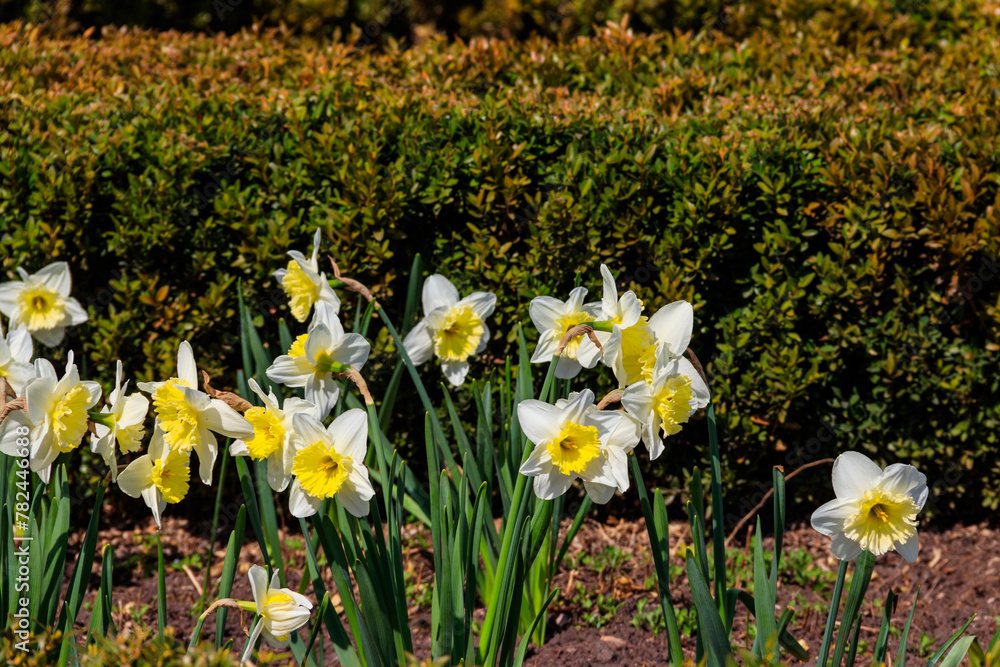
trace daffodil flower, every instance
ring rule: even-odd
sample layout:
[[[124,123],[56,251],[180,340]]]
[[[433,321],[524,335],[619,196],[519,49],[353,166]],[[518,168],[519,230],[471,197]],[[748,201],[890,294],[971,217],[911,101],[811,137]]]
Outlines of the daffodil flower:
[[[526,400],[517,405],[517,414],[521,429],[535,447],[520,469],[520,473],[533,478],[535,494],[541,499],[553,499],[565,493],[576,478],[582,479],[586,491],[593,501],[602,504],[608,502],[616,489],[624,491],[628,488],[627,455],[639,441],[638,424],[622,411],[602,411],[593,406],[594,393],[586,389],[552,405],[538,400]]]
[[[88,320],[88,316],[77,300],[70,297],[71,279],[68,265],[64,262],[56,262],[45,267],[35,274],[29,274],[21,268],[17,268],[22,280],[0,283],[0,312],[10,318],[9,325],[11,329],[25,328],[36,340],[45,345],[56,346],[62,342],[66,327],[80,324]]]
[[[81,380],[71,351],[63,378],[58,377],[52,364],[47,359],[36,359],[35,364],[35,377],[26,385],[27,409],[11,412],[0,426],[0,451],[9,455],[16,455],[15,438],[11,437],[18,425],[30,428],[30,468],[47,484],[50,477],[51,465],[60,453],[72,451],[80,444],[87,431],[88,412],[100,399],[102,391],[99,383]]]
[[[643,424],[642,438],[649,450],[651,460],[658,458],[664,450],[663,438],[676,434],[696,410],[705,407],[710,400],[710,391],[701,376],[690,361],[685,358],[671,358],[663,354],[656,361],[651,374],[651,383],[641,379],[626,388],[622,397],[622,405]]]
[[[324,499],[335,498],[352,515],[362,517],[369,513],[369,501],[374,495],[364,460],[367,450],[367,414],[361,409],[350,409],[341,414],[326,428],[313,416],[307,413],[299,413],[293,416],[294,428],[298,435],[293,464],[294,479],[290,492],[290,512],[301,519],[315,514]]]
[[[308,259],[299,251],[289,251],[288,255],[292,257],[285,269],[276,270],[273,274],[289,298],[291,312],[297,321],[305,322],[314,304],[321,302],[328,304],[335,313],[339,313],[340,301],[327,280],[324,273],[319,271],[318,256],[321,232],[317,227],[314,237],[312,257]]]
[[[34,367],[31,361],[33,354],[33,343],[29,332],[25,329],[11,329],[4,338],[2,323],[0,326],[0,377],[6,378],[8,385],[16,396],[21,396],[28,382],[35,377]]]
[[[152,512],[157,527],[161,528],[161,516],[167,504],[177,504],[188,494],[190,471],[188,454],[171,449],[165,445],[163,432],[159,428],[154,428],[147,454],[139,457],[130,463],[117,477],[117,484],[124,493],[135,498],[141,497]]]
[[[247,420],[222,400],[212,398],[198,389],[198,375],[191,344],[184,340],[178,348],[177,365],[177,376],[162,382],[152,382],[138,383],[138,387],[151,395],[156,414],[156,425],[163,433],[163,440],[169,448],[186,455],[193,451],[197,453],[199,460],[199,474],[204,484],[211,485],[214,463],[218,453],[218,444],[214,433],[233,438],[244,438],[253,436],[253,428]]]
[[[622,333],[634,327],[641,321],[642,303],[632,291],[627,291],[619,298],[615,281],[606,265],[601,264],[600,270],[602,275],[603,291],[598,320],[612,322],[613,332],[594,331],[604,351],[604,355],[588,337],[581,340],[577,358],[584,367],[593,367],[599,359],[611,366],[607,348],[612,336],[622,337]]]
[[[254,407],[246,411],[244,416],[253,425],[254,435],[249,439],[235,441],[230,447],[230,455],[235,456],[248,456],[256,460],[266,460],[268,482],[273,490],[280,492],[285,490],[291,478],[295,451],[294,444],[298,437],[294,428],[294,415],[302,413],[318,416],[315,405],[296,397],[285,398],[282,409],[278,407],[278,397],[272,392],[265,394],[254,379],[249,379],[250,388],[260,397],[265,407]]]
[[[126,395],[128,381],[122,382],[123,372],[123,363],[119,360],[116,367],[116,377],[114,390],[107,397],[108,404],[101,408],[101,415],[93,415],[92,420],[95,424],[95,433],[92,437],[91,446],[92,451],[100,454],[110,469],[113,482],[117,477],[117,451],[120,447],[122,454],[138,452],[141,447],[144,430],[143,424],[149,407],[149,400],[143,395],[136,393]]]
[[[345,371],[349,365],[359,371],[367,361],[371,345],[359,334],[345,332],[335,311],[325,303],[318,303],[308,333],[298,337],[285,355],[279,356],[265,372],[271,381],[290,387],[304,387],[306,400],[315,405],[318,411],[318,417],[324,418],[333,410],[339,398],[339,387],[332,374]]]
[[[855,559],[863,550],[878,556],[895,549],[908,562],[914,562],[918,555],[917,515],[924,505],[928,496],[927,477],[908,464],[892,464],[883,470],[866,456],[858,452],[850,451],[839,455],[833,464],[832,478],[836,499],[824,504],[813,513],[811,521],[813,528],[822,534],[832,538],[831,551],[838,559],[847,561]]]
[[[308,623],[313,605],[308,598],[288,588],[281,588],[279,574],[276,570],[268,584],[266,569],[258,565],[253,565],[249,571],[250,583],[259,620],[255,624],[247,641],[241,660],[246,661],[261,634],[273,648],[283,648],[288,645],[291,633]]]
[[[485,320],[495,309],[496,295],[486,292],[476,292],[462,299],[453,284],[441,275],[435,274],[428,277],[423,286],[422,299],[425,316],[407,336],[403,344],[412,362],[418,366],[436,355],[440,359],[445,376],[453,386],[462,386],[469,369],[468,357],[483,351],[489,339],[490,333]]]
[[[529,308],[530,318],[541,335],[530,363],[542,363],[551,361],[560,341],[570,329],[580,324],[595,321],[601,304],[597,303],[584,304],[583,300],[586,296],[588,290],[583,287],[577,287],[571,291],[569,299],[564,302],[549,296],[537,296],[531,302]],[[563,350],[555,369],[555,377],[562,379],[577,377],[583,367],[590,368],[597,364],[598,356],[589,355],[587,361],[588,365],[581,364],[578,355],[582,339],[578,337],[570,341]]]

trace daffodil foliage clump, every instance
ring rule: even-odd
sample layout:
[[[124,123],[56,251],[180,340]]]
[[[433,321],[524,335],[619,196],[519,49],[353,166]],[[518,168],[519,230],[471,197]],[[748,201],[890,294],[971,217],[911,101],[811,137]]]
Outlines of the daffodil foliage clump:
[[[240,280],[256,326],[302,315],[304,297],[288,298],[281,286],[333,273],[326,256],[313,257],[307,241],[319,226],[347,272],[368,284],[408,331],[417,319],[404,308],[410,262],[417,251],[465,297],[480,290],[498,295],[476,380],[518,354],[517,323],[535,338],[522,309],[537,293],[569,298],[576,274],[594,276],[602,263],[614,270],[619,289],[650,305],[684,299],[696,308],[699,346],[707,376],[727,379],[713,388],[718,419],[725,425],[724,487],[749,498],[773,463],[793,467],[857,447],[876,457],[883,447],[942,476],[932,481],[927,511],[1000,507],[996,386],[1000,237],[997,215],[998,21],[993,2],[796,2],[777,0],[698,9],[691,32],[642,34],[660,20],[637,9],[628,28],[603,25],[615,10],[578,21],[594,35],[560,44],[539,39],[458,44],[431,37],[408,49],[361,48],[353,41],[304,46],[278,34],[192,35],[113,30],[87,39],[57,39],[18,24],[0,27],[0,67],[6,75],[0,114],[0,210],[4,280],[59,260],[77,269],[78,299],[92,327],[47,354],[62,368],[70,348],[95,379],[110,388],[119,358],[134,377],[172,378],[178,346],[187,339],[210,375],[230,378],[243,363],[234,322]],[[709,460],[702,440],[681,432],[680,466],[656,465],[648,472],[667,487],[683,485],[677,471]],[[385,386],[395,370],[390,335],[375,325],[368,372]],[[561,31],[577,13],[564,2],[557,19],[540,15],[533,21]],[[819,471],[808,471],[812,483],[789,488],[794,497],[815,502]],[[394,422],[418,442],[424,426],[418,414]],[[455,396],[461,416],[475,409],[470,394]],[[298,248],[306,262],[290,266],[287,248]],[[603,375],[592,388],[601,395],[615,383]],[[441,340],[459,356],[467,339]],[[419,400],[404,382],[401,403]],[[392,15],[390,26],[405,25],[404,12]],[[316,299],[333,301],[321,283]]]
[[[57,632],[61,664],[84,665],[116,632],[113,546],[104,549],[84,648],[73,636],[90,580],[105,497],[110,491],[146,504],[159,530],[164,512],[187,501],[192,486],[216,487],[213,525],[226,498],[221,481],[232,460],[243,492],[218,583],[208,567],[190,649],[198,647],[206,622],[214,624],[216,649],[239,645],[240,663],[266,662],[272,651],[289,651],[301,665],[325,665],[323,634],[329,638],[339,663],[351,667],[402,665],[416,662],[403,560],[403,522],[422,522],[431,532],[434,569],[430,657],[432,665],[521,666],[530,645],[544,642],[547,610],[556,595],[554,576],[589,509],[636,493],[644,514],[668,641],[665,662],[686,665],[669,576],[670,559],[683,559],[698,624],[693,658],[712,667],[727,667],[738,654],[747,664],[777,664],[784,655],[807,661],[810,653],[795,639],[794,610],[781,607],[777,585],[785,520],[785,476],[780,466],[773,469],[774,548],[765,564],[760,516],[755,524],[753,594],[736,586],[726,568],[721,455],[710,380],[696,352],[694,305],[685,300],[645,305],[632,290],[620,291],[610,267],[600,265],[599,300],[588,301],[589,287],[580,283],[566,295],[537,295],[523,308],[539,335],[532,343],[518,326],[518,356],[480,382],[479,355],[494,333],[495,293],[463,293],[443,274],[424,276],[419,255],[410,270],[406,310],[422,315],[410,330],[397,331],[391,314],[364,283],[345,275],[331,258],[332,279],[316,263],[325,238],[316,230],[310,255],[291,248],[287,265],[273,272],[292,306],[295,323],[257,330],[240,293],[240,344],[244,363],[233,392],[199,368],[195,346],[183,340],[168,374],[134,383],[119,359],[112,389],[83,378],[72,353],[61,372],[34,345],[64,339],[68,328],[90,326],[73,295],[69,265],[57,262],[0,285],[0,307],[11,329],[0,337],[0,526],[0,608],[6,610],[13,655],[46,654]],[[919,559],[919,515],[929,497],[928,479],[911,464],[897,461],[883,468],[860,452],[846,451],[832,465],[833,498],[815,510],[811,520],[841,564],[817,664],[855,665],[860,631],[860,607],[878,558]],[[711,513],[705,510],[703,476],[694,468],[687,508],[692,540],[681,557],[671,552],[664,496],[647,488],[643,471],[659,458],[672,459],[681,432],[707,424]],[[100,456],[107,469],[72,569],[66,569],[70,531],[69,484],[82,448]],[[416,474],[389,422],[406,375],[420,402],[401,409],[423,413],[426,484]],[[376,317],[392,339],[399,363],[385,387],[365,372],[372,351],[368,336]],[[936,653],[952,666],[968,655],[982,663],[1000,640],[1000,630],[986,651],[962,629]],[[230,597],[249,525],[263,561],[248,568],[251,600]],[[157,647],[170,654],[163,551],[157,534]],[[301,530],[299,586],[291,588],[279,522]],[[750,650],[733,647],[732,628],[738,605],[754,615],[755,640]],[[459,418],[450,392],[462,387],[473,393],[477,422],[471,429]],[[890,591],[873,661],[885,659],[895,595]],[[246,638],[225,638],[225,618],[232,612],[251,616]],[[442,383],[447,430],[424,382]],[[350,329],[340,292],[361,296]],[[897,663],[905,662],[909,619],[897,644]],[[851,563],[854,571],[842,615],[839,602]],[[613,387],[600,398],[591,388],[603,376]],[[567,497],[582,491],[584,502],[569,511]],[[560,536],[564,514],[573,524]],[[533,366],[546,368],[539,385]]]

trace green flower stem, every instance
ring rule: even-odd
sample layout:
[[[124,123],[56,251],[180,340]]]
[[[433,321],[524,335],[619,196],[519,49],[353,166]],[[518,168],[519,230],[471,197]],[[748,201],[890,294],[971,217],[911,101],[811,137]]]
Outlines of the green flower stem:
[[[91,410],[92,411],[88,411],[88,417],[90,421],[96,424],[100,424],[110,429],[114,429],[116,422],[115,416],[109,413]]]
[[[591,322],[584,323],[589,326],[596,331],[599,331],[608,333],[612,333],[614,325],[611,321],[597,321]]]

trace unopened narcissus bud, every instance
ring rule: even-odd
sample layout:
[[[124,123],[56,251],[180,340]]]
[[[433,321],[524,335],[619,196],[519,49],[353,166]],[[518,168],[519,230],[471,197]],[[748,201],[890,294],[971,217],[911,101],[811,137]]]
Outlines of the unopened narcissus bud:
[[[173,450],[165,445],[162,431],[154,429],[147,453],[131,462],[117,477],[117,484],[124,493],[135,498],[141,497],[150,509],[158,528],[161,526],[161,516],[167,504],[177,504],[188,494],[190,474],[188,454]]]
[[[51,347],[60,344],[64,337],[66,327],[78,325],[88,320],[88,316],[77,300],[70,297],[71,278],[67,262],[56,262],[43,268],[35,274],[29,274],[21,268],[17,269],[23,281],[13,281],[0,284],[0,312],[10,318],[9,326],[11,330],[21,328],[26,329],[36,340]]]
[[[249,637],[241,660],[246,662],[257,640],[262,634],[267,642],[274,648],[283,648],[288,645],[291,633],[308,623],[313,605],[308,598],[288,588],[281,588],[279,574],[276,570],[268,583],[266,568],[254,564],[248,572],[257,613],[259,618]]]
[[[334,408],[339,398],[339,388],[333,374],[345,372],[352,367],[359,372],[366,364],[371,346],[364,337],[356,333],[346,333],[335,311],[324,303],[318,303],[307,334],[303,334],[295,340],[286,354],[278,357],[265,372],[270,381],[294,388],[304,388],[305,399],[317,407],[317,418],[324,419]]]
[[[301,252],[292,250],[288,253],[292,258],[285,269],[276,270],[273,274],[290,300],[290,310],[297,321],[305,322],[313,306],[320,302],[328,304],[335,313],[339,313],[340,301],[327,280],[324,273],[319,271],[318,256],[321,234],[319,227],[314,234],[313,252],[311,258],[307,259]]]
[[[539,296],[532,299],[529,308],[529,314],[540,336],[530,363],[543,363],[551,361],[562,339],[570,329],[581,324],[595,321],[601,305],[600,303],[582,303],[587,293],[587,288],[577,287],[571,291],[569,299],[564,302],[549,296]],[[562,379],[569,379],[577,376],[584,367],[590,368],[597,364],[598,356],[590,356],[585,365],[577,358],[581,343],[581,338],[577,337],[570,341],[562,352],[555,370],[555,377]]]
[[[484,320],[494,312],[496,295],[486,292],[475,292],[462,299],[454,285],[444,276],[435,274],[428,277],[423,286],[422,299],[425,316],[407,336],[404,343],[406,351],[414,365],[422,364],[434,356],[440,359],[443,372],[452,386],[462,386],[469,369],[468,358],[484,350],[491,334]]]
[[[47,359],[37,359],[35,363],[35,376],[26,386],[27,409],[11,412],[0,425],[0,451],[11,456],[17,456],[16,438],[12,436],[19,426],[30,428],[30,468],[47,484],[50,478],[51,466],[60,453],[72,451],[80,444],[87,432],[89,417],[88,411],[96,405],[102,393],[101,386],[97,382],[81,381],[71,351],[63,378],[58,377],[52,364]]]
[[[214,433],[233,438],[244,438],[253,436],[253,427],[245,418],[220,399],[213,398],[198,389],[198,373],[190,343],[184,340],[178,348],[177,363],[177,376],[163,382],[138,383],[139,388],[151,394],[156,414],[156,427],[163,431],[163,440],[169,448],[186,455],[193,451],[198,455],[200,476],[204,484],[211,485],[214,463],[218,453],[218,444]]]
[[[581,479],[590,498],[599,505],[608,502],[616,489],[623,492],[628,489],[627,455],[639,442],[639,423],[624,412],[599,410],[593,403],[595,394],[588,389],[570,395],[568,399],[561,399],[553,405],[537,400],[525,400],[518,404],[517,413],[520,426],[534,448],[518,472],[534,479],[534,491],[540,499],[553,499],[565,493],[576,478]]]
[[[304,518],[316,514],[323,500],[335,498],[351,514],[360,518],[369,514],[369,500],[375,495],[364,462],[367,449],[368,424],[366,411],[351,408],[339,416],[326,429],[313,415],[306,413],[296,414],[293,419],[297,437],[293,466],[294,481],[291,486],[289,507],[293,516]]]
[[[882,469],[865,455],[851,450],[838,456],[833,465],[832,478],[836,498],[817,509],[812,516],[811,525],[821,534],[831,537],[831,552],[840,560],[854,560],[863,550],[878,556],[894,549],[909,562],[914,562],[918,555],[917,515],[924,505],[928,496],[926,477],[911,465],[897,463]]]

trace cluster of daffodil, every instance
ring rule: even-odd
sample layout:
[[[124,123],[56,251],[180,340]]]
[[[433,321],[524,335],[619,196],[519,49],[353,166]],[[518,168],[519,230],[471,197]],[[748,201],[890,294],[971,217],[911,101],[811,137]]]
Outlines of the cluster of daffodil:
[[[66,482],[62,464],[52,473],[58,455],[75,450],[87,438],[109,467],[108,481],[147,504],[158,526],[165,507],[186,497],[195,460],[202,483],[212,485],[221,436],[232,440],[227,453],[238,458],[245,496],[255,495],[244,460],[252,459],[258,475],[257,500],[242,508],[225,557],[230,589],[248,512],[268,567],[253,566],[249,573],[253,601],[220,599],[201,615],[193,642],[209,612],[227,605],[257,615],[242,654],[248,660],[260,636],[276,648],[290,645],[298,660],[309,662],[315,631],[308,647],[294,633],[310,621],[313,601],[283,585],[280,544],[273,523],[272,493],[288,493],[288,508],[309,540],[306,563],[323,619],[342,665],[403,663],[411,650],[400,546],[403,506],[431,528],[435,559],[433,655],[455,664],[520,665],[528,643],[517,635],[543,640],[545,610],[553,598],[552,579],[588,507],[629,490],[634,476],[653,552],[672,665],[684,661],[669,587],[665,505],[659,491],[648,497],[635,451],[641,440],[654,460],[699,409],[707,408],[711,461],[711,527],[705,521],[700,474],[693,475],[689,511],[693,544],[684,554],[699,623],[695,660],[722,667],[731,659],[733,615],[740,599],[753,611],[757,628],[756,657],[777,656],[777,644],[801,658],[804,653],[775,612],[784,512],[784,476],[775,470],[775,550],[768,569],[762,554],[759,518],[754,546],[754,595],[728,587],[722,531],[721,469],[710,390],[690,345],[694,310],[687,301],[673,301],[647,316],[634,292],[619,293],[609,268],[601,265],[602,301],[586,303],[587,288],[575,287],[566,301],[539,295],[528,306],[529,315],[540,335],[530,362],[550,364],[541,392],[533,393],[529,365],[523,362],[511,388],[509,362],[495,402],[489,383],[471,382],[481,432],[468,438],[445,392],[462,460],[459,466],[415,367],[436,356],[451,387],[468,381],[471,359],[485,350],[496,296],[476,291],[463,298],[451,281],[434,273],[422,285],[423,317],[402,340],[369,291],[367,317],[376,309],[392,337],[424,403],[430,492],[425,492],[390,446],[361,374],[371,351],[363,332],[345,332],[334,285],[345,285],[335,264],[332,282],[319,268],[319,229],[309,258],[297,251],[275,277],[288,296],[293,319],[307,326],[296,338],[283,329],[284,353],[272,360],[256,340],[257,378],[246,368],[245,397],[211,388],[206,374],[202,391],[192,345],[185,341],[178,347],[176,373],[164,381],[137,383],[146,395],[129,392],[122,363],[117,361],[115,385],[100,408],[101,386],[81,379],[71,353],[61,376],[45,358],[34,359],[33,342],[58,345],[67,327],[85,322],[87,315],[70,295],[69,268],[62,262],[0,286],[0,311],[9,318],[7,335],[0,327],[0,375],[6,382],[0,425],[0,452],[22,457],[28,432],[30,468],[45,484]],[[834,498],[813,513],[813,527],[831,538],[831,551],[842,563],[818,664],[827,664],[847,562],[858,560],[833,654],[837,666],[857,637],[856,616],[876,558],[894,549],[911,563],[918,555],[917,516],[929,496],[925,476],[903,463],[881,468],[859,452],[845,452],[833,464]],[[557,548],[563,497],[578,478],[588,496],[562,546]],[[571,390],[570,381],[601,363],[619,386],[599,402],[591,389]],[[353,646],[324,586],[316,548],[324,551],[349,622]],[[86,589],[86,576],[73,574],[71,624]],[[345,409],[345,382],[356,383],[366,409]],[[499,529],[490,517],[491,489],[497,490],[506,511]],[[384,498],[377,502],[366,461],[370,436],[378,465],[371,464]],[[477,592],[487,607],[485,619],[474,627],[471,614]],[[494,442],[492,405],[503,414],[501,434]],[[89,572],[94,553],[77,563],[78,572]],[[147,412],[153,417],[145,452]],[[411,277],[411,304],[420,285]],[[253,326],[241,304],[243,327]],[[521,361],[529,359],[521,337]]]

